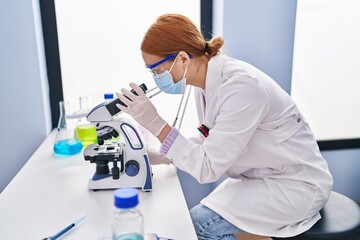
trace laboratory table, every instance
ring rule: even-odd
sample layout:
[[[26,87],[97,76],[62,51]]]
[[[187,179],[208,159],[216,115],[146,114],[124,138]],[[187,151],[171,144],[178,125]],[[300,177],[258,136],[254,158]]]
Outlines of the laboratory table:
[[[53,235],[82,216],[89,215],[84,221],[64,235],[61,239],[91,240],[108,239],[111,235],[110,225],[114,210],[113,190],[103,190],[95,191],[89,190],[87,185],[95,170],[95,165],[83,160],[82,153],[68,157],[57,156],[53,152],[53,146],[55,135],[54,130],[46,139],[0,195],[0,239],[13,240],[39,240]],[[197,239],[178,178],[175,167],[171,165],[158,165],[152,166],[153,176],[153,190],[149,192],[139,192],[139,208],[144,217],[144,223],[145,233],[156,233],[160,236],[178,240],[193,240]]]

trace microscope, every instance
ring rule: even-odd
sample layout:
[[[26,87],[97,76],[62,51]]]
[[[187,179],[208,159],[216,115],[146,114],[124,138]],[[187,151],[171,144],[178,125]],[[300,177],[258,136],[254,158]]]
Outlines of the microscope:
[[[140,188],[144,191],[152,191],[152,173],[148,154],[141,134],[136,125],[129,119],[123,117],[113,118],[121,111],[116,106],[117,103],[126,106],[119,98],[110,102],[105,102],[98,105],[89,112],[86,117],[91,124],[95,125],[98,137],[98,144],[91,144],[85,148],[83,153],[85,161],[96,164],[96,170],[92,178],[89,180],[88,187],[93,190],[122,188],[127,187]],[[117,137],[121,135],[121,141],[109,141],[113,137]],[[146,94],[147,88],[145,83],[139,86]],[[133,89],[130,91],[137,95]]]

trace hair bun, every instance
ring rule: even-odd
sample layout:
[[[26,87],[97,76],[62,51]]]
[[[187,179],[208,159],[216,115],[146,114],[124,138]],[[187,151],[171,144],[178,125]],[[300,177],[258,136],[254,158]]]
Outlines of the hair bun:
[[[220,50],[221,48],[224,44],[224,39],[220,36],[214,36],[208,43],[207,42],[208,46],[206,51],[210,57],[214,56],[220,53]]]

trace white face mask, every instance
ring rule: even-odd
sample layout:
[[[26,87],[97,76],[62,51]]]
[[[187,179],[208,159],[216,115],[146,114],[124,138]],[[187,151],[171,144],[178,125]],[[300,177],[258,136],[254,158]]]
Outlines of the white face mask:
[[[167,70],[156,77],[154,75],[154,79],[156,84],[160,90],[166,93],[173,94],[184,94],[186,86],[186,77],[187,69],[189,68],[186,68],[182,79],[176,83],[174,83],[173,78],[170,72],[172,69],[176,60],[176,58],[173,64],[170,69],[171,70]]]

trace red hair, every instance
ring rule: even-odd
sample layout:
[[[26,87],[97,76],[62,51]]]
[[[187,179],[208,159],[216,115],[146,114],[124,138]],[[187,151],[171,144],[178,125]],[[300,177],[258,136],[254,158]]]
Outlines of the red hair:
[[[184,16],[177,14],[166,14],[157,18],[156,22],[152,24],[145,34],[141,46],[141,51],[146,53],[164,57],[180,51],[184,51],[195,57],[200,56],[205,54],[210,57],[214,56],[220,53],[220,49],[224,43],[224,39],[219,36],[215,37],[208,42],[207,43],[200,31],[190,19]]]

